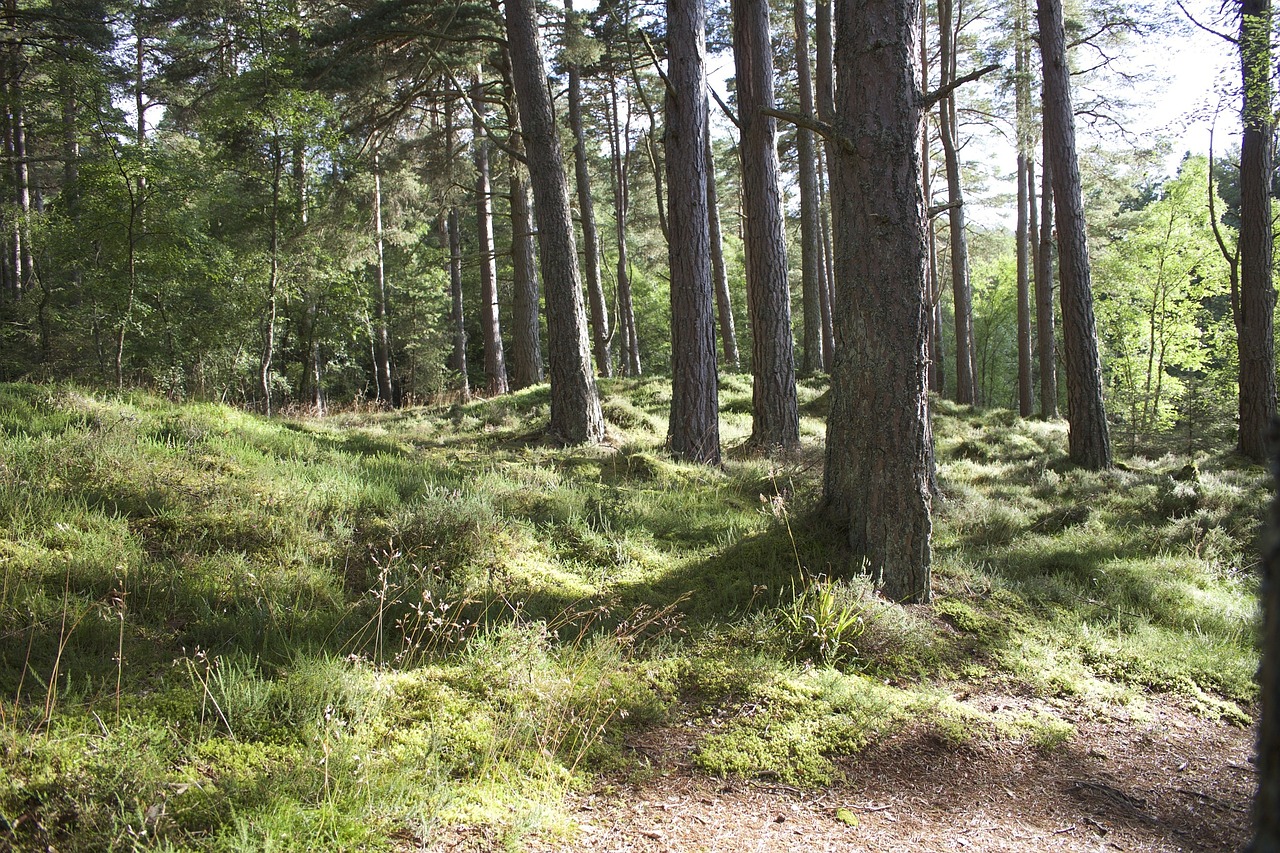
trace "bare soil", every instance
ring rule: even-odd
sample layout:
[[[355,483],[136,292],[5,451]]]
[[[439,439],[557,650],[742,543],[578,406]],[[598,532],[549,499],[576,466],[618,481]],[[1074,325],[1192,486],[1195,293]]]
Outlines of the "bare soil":
[[[659,853],[777,851],[1222,851],[1239,850],[1247,839],[1254,783],[1253,730],[1197,717],[1167,698],[1153,697],[1137,712],[1121,707],[1054,707],[1058,715],[1075,725],[1076,733],[1067,743],[1047,751],[1017,739],[955,745],[923,727],[910,728],[856,756],[840,761],[846,781],[828,788],[805,790],[760,779],[719,779],[694,771],[688,758],[697,736],[684,727],[648,733],[631,746],[652,761],[642,779],[602,779],[593,791],[574,796],[568,806],[579,829],[573,839],[533,839],[527,850]],[[1044,701],[988,693],[965,700],[988,712],[1033,710]],[[436,840],[435,850],[482,850],[491,848],[480,834],[462,829]]]

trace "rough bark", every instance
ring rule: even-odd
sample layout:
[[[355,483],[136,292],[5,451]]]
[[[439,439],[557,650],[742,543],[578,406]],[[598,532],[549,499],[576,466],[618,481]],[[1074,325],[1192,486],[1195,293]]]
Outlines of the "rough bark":
[[[930,567],[932,438],[928,421],[925,266],[925,211],[920,182],[919,125],[922,117],[916,34],[919,18],[916,0],[837,0],[836,71],[840,105],[836,128],[851,145],[838,150],[831,162],[836,262],[844,277],[835,294],[836,358],[832,378],[824,495],[833,522],[848,531],[849,542],[883,584],[884,594],[895,601],[924,602],[930,598]]]
[[[1112,463],[1110,439],[1102,390],[1101,367],[1093,306],[1083,204],[1070,91],[1061,0],[1037,0],[1044,87],[1044,132],[1047,142],[1054,191],[1059,258],[1060,296],[1063,324],[1064,359],[1068,398],[1069,458],[1077,464],[1090,469],[1109,468]]]
[[[832,34],[832,0],[815,0],[815,88],[817,117],[830,125],[834,112],[834,50]],[[825,305],[823,309],[824,370],[829,373],[833,370],[835,341],[833,317],[836,276],[830,215],[831,205],[829,197],[823,206],[823,231],[826,280]],[[826,162],[820,173],[829,179],[832,154],[831,143],[824,140],[821,157]]]
[[[718,322],[725,368],[736,373],[740,368],[740,361],[732,302],[723,250],[723,242],[714,159],[709,133],[706,138],[707,186],[707,203],[711,268],[716,297]]]
[[[1043,144],[1045,154],[1041,186],[1038,249],[1036,259],[1035,276],[1037,327],[1037,344],[1040,384],[1040,417],[1047,420],[1059,417],[1058,408],[1057,350],[1055,335],[1053,257],[1053,195],[1047,154],[1048,144],[1046,139]]]
[[[753,422],[751,445],[766,450],[794,447],[799,441],[798,414],[785,237],[780,193],[775,120],[762,111],[774,109],[773,68],[767,0],[732,0],[733,36],[741,141],[743,207],[751,214],[743,222],[748,304],[752,332]]]
[[[939,124],[947,181],[949,213],[949,236],[955,331],[956,379],[956,402],[971,405],[977,401],[976,396],[972,322],[972,302],[963,193],[958,152],[955,91],[939,102]],[[945,87],[955,80],[957,59],[954,43],[954,0],[939,0],[940,66],[941,85]]]
[[[821,294],[822,264],[819,181],[814,133],[806,128],[796,128],[796,138],[800,200],[801,286],[803,317],[802,373],[809,374],[823,370],[824,365]],[[807,0],[793,0],[793,14],[799,107],[802,115],[815,116],[815,107],[809,49]]]
[[[1248,850],[1252,853],[1277,853],[1280,849],[1280,497],[1273,497],[1267,526],[1262,537],[1261,577],[1259,591],[1263,614],[1261,645],[1262,658],[1259,675],[1261,713],[1259,719],[1257,765],[1259,786],[1255,795],[1254,810],[1255,833]],[[1268,438],[1273,488],[1280,488],[1280,437],[1273,426]]]
[[[691,461],[720,464],[716,351],[710,259],[710,238],[707,199],[707,148],[708,120],[705,61],[706,16],[703,0],[668,0],[668,90],[666,104],[666,164],[669,189],[668,226],[681,239],[669,240],[669,259],[671,272],[672,395],[667,442],[674,455]]]
[[[1243,88],[1241,153],[1240,158],[1241,216],[1239,245],[1240,289],[1236,319],[1239,360],[1239,419],[1238,450],[1245,456],[1261,462],[1267,453],[1266,436],[1277,411],[1273,319],[1276,298],[1272,282],[1273,240],[1270,187],[1272,169],[1271,0],[1245,0],[1241,4],[1240,57]]]
[[[473,151],[476,186],[476,209],[481,287],[481,324],[484,347],[484,365],[486,393],[492,395],[506,394],[509,389],[501,332],[498,293],[490,176],[489,143],[483,117],[484,105],[481,78],[478,70],[472,88],[473,116]]]
[[[608,377],[612,375],[610,347],[611,335],[602,281],[598,230],[595,216],[586,151],[586,139],[582,115],[582,89],[580,68],[571,61],[566,68],[568,80],[568,120],[574,143],[573,149],[577,199],[583,239],[583,259],[590,314],[593,347],[597,370],[601,376]],[[572,0],[565,0],[566,40],[571,43],[575,37],[581,38]]]
[[[603,440],[605,431],[596,382],[592,371],[586,317],[566,178],[536,20],[536,4],[530,0],[506,0],[505,24],[533,191],[548,327],[551,418],[547,437],[562,444],[578,444]]]

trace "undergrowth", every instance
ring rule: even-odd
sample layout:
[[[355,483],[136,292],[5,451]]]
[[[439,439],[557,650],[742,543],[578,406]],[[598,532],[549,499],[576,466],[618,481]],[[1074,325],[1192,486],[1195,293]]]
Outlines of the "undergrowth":
[[[956,684],[998,680],[1059,701],[1136,703],[1155,690],[1207,715],[1243,722],[1256,691],[1254,532],[1265,499],[1263,471],[1227,457],[1133,456],[1112,472],[1083,472],[1065,463],[1065,427],[937,403],[935,423],[942,497],[935,509],[935,605],[903,608],[883,601],[829,523],[818,516],[825,397],[820,382],[801,384],[803,448],[775,462],[733,451],[750,432],[750,378],[725,376],[721,392],[728,461],[717,470],[675,462],[661,448],[670,389],[659,379],[603,382],[609,445],[560,451],[539,438],[549,405],[545,386],[487,401],[395,412],[270,420],[212,404],[174,405],[146,394],[106,395],[68,386],[0,385],[0,844],[22,849],[389,850],[456,825],[481,826],[494,844],[518,847],[524,834],[572,832],[557,806],[565,791],[601,772],[645,773],[639,732],[685,723],[699,733],[692,757],[704,770],[816,785],[839,778],[839,759],[908,725],[927,725],[948,742],[1024,737],[1043,749],[1067,748],[1072,727],[1052,714],[1003,719],[951,699]]]

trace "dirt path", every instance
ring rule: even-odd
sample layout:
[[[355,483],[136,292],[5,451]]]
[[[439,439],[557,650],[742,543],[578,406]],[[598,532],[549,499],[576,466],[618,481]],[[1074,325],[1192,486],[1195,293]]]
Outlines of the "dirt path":
[[[843,764],[848,782],[833,788],[807,791],[757,780],[722,780],[693,772],[677,743],[664,751],[652,777],[640,783],[607,781],[568,804],[581,831],[572,841],[533,842],[528,849],[539,851],[657,852],[840,851],[1238,851],[1247,837],[1253,783],[1253,731],[1196,717],[1165,701],[1154,700],[1135,718],[1121,710],[1067,713],[1077,732],[1066,745],[1045,753],[1030,744],[1007,740],[970,746],[951,745],[926,732],[909,730]],[[456,837],[439,850],[476,849],[477,838]],[[969,700],[995,709],[1006,698],[987,696]]]

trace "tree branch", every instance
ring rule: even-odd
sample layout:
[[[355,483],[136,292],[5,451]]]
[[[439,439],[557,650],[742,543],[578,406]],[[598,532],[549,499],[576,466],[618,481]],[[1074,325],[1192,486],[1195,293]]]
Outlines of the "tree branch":
[[[946,97],[963,84],[974,81],[999,68],[999,64],[991,64],[951,81],[938,89],[923,95],[922,102],[922,108],[928,110]]]
[[[1202,24],[1186,9],[1181,0],[1175,0],[1178,7],[1192,24],[1198,28],[1206,32],[1219,37],[1234,45],[1239,45],[1238,39],[1229,35],[1217,31],[1206,25]]]
[[[787,122],[798,127],[812,131],[828,141],[836,145],[846,153],[854,154],[854,146],[852,140],[840,133],[834,126],[810,116],[798,113],[773,109],[764,109],[760,113]]]
[[[726,116],[733,124],[737,128],[741,131],[741,124],[738,118],[729,105],[724,101],[716,90],[708,84],[707,89],[720,107]]]

